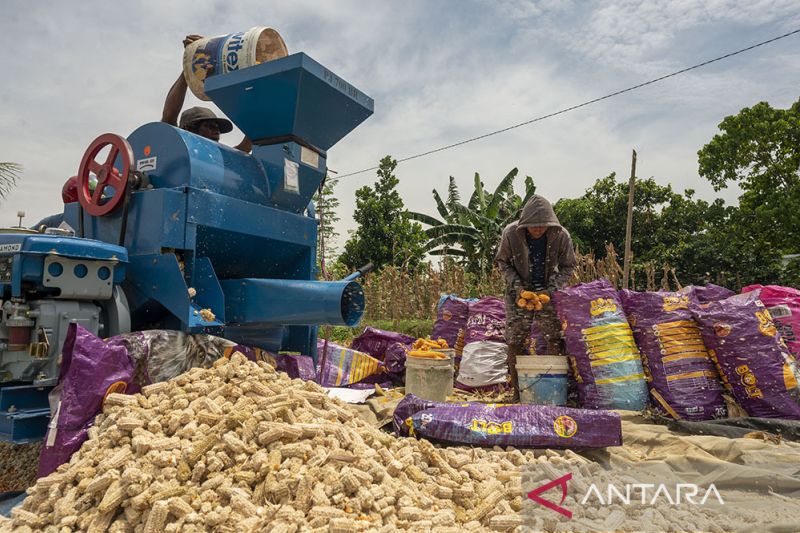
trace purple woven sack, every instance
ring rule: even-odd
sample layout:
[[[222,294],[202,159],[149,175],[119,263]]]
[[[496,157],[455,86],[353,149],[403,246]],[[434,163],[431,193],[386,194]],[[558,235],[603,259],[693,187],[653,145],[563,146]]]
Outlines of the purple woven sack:
[[[113,392],[134,394],[140,390],[134,383],[134,365],[124,345],[117,340],[104,341],[79,325],[72,322],[69,326],[62,350],[62,358],[58,385],[51,393],[51,400],[55,399],[56,410],[51,420],[41,452],[37,477],[47,476],[70,459],[73,453],[78,450],[87,438],[88,430],[93,424],[95,416],[100,412],[104,398]]]
[[[437,318],[434,324],[431,336],[432,339],[444,338],[451,348],[455,346],[460,331],[465,329],[469,313],[469,301],[452,295],[447,295],[443,299],[438,307]]]
[[[405,367],[407,354],[412,345],[398,342],[389,346],[386,352],[384,362],[386,371],[393,381],[401,383],[404,382],[405,374]]]
[[[473,403],[446,404],[428,401],[409,394],[398,405],[394,412],[393,423],[395,432],[400,436],[414,436],[454,445],[507,446],[547,448],[598,448],[622,445],[621,418],[616,412],[576,409],[564,407],[519,404],[509,405]]]
[[[485,297],[476,302],[469,304],[469,316],[467,320],[465,335],[465,345],[474,342],[488,341],[493,342],[505,343],[505,305],[502,299],[495,297]]]
[[[689,309],[690,302],[695,301],[693,295],[679,292],[636,292],[622,289],[619,294],[641,354],[643,365],[650,390],[651,403],[656,410],[675,419],[706,420],[725,417],[727,413],[718,371],[710,358],[699,329]]]
[[[324,387],[346,387],[362,381],[371,376],[382,374],[384,366],[382,362],[366,353],[351,349],[322,339],[318,339],[317,383]]]
[[[616,290],[609,281],[604,279],[569,287],[554,293],[553,300],[564,331],[566,347],[575,374],[581,407],[591,409],[623,409],[641,411],[646,407],[648,395],[640,355]]]
[[[415,340],[415,338],[405,334],[382,330],[367,326],[360,335],[353,340],[350,346],[351,349],[366,353],[379,360],[383,361],[387,350],[392,344],[397,343],[412,344]]]
[[[712,284],[708,284],[704,286],[692,286],[684,288],[681,292],[692,292],[699,303],[707,303],[726,299],[736,294],[735,292],[724,287]]]
[[[316,371],[313,359],[312,357],[304,355],[279,354],[275,356],[277,370],[284,372],[292,379],[300,379],[306,381],[314,381],[316,378]]]
[[[751,416],[770,418],[800,419],[800,411],[796,361],[788,351],[768,311],[755,292],[750,292],[720,301],[703,304],[694,304],[689,307],[700,327],[706,345],[712,358],[718,366],[725,386],[729,389],[739,405]]]

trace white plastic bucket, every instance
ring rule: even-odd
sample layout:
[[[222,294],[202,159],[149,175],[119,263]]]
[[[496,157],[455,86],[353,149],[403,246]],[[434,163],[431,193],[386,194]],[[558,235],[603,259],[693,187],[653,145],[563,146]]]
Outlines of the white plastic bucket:
[[[516,365],[521,403],[540,405],[556,405],[561,406],[566,405],[568,388],[568,378],[569,366],[566,356],[517,356]]]
[[[447,397],[452,394],[454,369],[453,368],[453,357],[449,355],[448,359],[436,359],[408,356],[406,360],[405,383],[405,394],[413,394],[428,401],[445,402]]]
[[[189,87],[195,96],[204,101],[211,100],[204,92],[204,81],[209,77],[249,67],[286,56],[288,52],[285,43],[276,30],[266,27],[254,27],[247,31],[200,39],[188,45],[184,50],[183,63],[184,76]]]

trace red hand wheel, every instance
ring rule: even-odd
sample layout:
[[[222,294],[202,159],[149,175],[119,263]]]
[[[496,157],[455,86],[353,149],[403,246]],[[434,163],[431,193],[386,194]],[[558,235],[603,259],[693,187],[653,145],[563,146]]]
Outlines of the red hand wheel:
[[[78,199],[83,208],[93,216],[105,216],[118,207],[124,198],[130,171],[134,158],[132,148],[125,138],[115,134],[107,133],[96,138],[87,149],[82,159],[77,177]],[[101,150],[108,146],[112,147],[103,163],[98,163],[95,159]],[[90,193],[89,183],[90,171],[97,176],[97,185],[93,193]],[[108,185],[114,188],[114,195],[104,199],[103,195]],[[114,165],[119,156],[121,161],[120,171]]]

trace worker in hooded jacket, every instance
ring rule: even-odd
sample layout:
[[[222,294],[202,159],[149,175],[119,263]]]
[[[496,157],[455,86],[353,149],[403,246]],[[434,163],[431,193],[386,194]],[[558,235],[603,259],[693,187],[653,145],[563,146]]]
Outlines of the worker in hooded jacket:
[[[506,281],[505,291],[507,360],[516,402],[520,399],[516,363],[517,355],[525,355],[531,332],[531,326],[534,318],[547,343],[549,355],[563,354],[561,330],[559,320],[551,303],[544,305],[541,311],[529,311],[516,305],[524,290],[547,294],[566,285],[571,278],[576,264],[576,259],[571,238],[569,232],[561,226],[550,202],[542,196],[534,195],[524,206],[519,220],[513,222],[504,229],[495,261]]]

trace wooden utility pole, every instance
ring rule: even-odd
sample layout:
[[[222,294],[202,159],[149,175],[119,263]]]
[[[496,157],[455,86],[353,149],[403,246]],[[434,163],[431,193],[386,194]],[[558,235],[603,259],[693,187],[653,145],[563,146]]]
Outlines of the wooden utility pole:
[[[631,262],[632,221],[633,211],[637,153],[633,149],[632,157],[631,173],[629,183],[628,205],[626,227],[625,245],[622,289],[628,289],[629,285]]]

